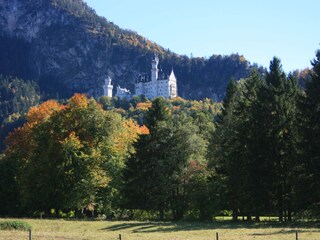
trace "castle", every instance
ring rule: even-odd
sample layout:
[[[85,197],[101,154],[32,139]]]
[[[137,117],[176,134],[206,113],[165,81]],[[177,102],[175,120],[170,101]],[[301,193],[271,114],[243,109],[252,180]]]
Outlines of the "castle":
[[[172,98],[177,97],[177,81],[173,71],[173,68],[169,76],[160,78],[159,75],[158,65],[159,63],[159,59],[156,55],[152,61],[151,76],[151,81],[146,81],[145,76],[136,81],[135,86],[135,92],[134,96],[144,95],[146,98],[153,99],[157,97],[161,96],[165,98]],[[110,77],[105,80],[105,84],[103,86],[104,92],[104,96],[112,97],[112,92],[113,88]],[[116,96],[121,98],[126,97],[131,97],[132,95],[129,90],[123,88],[117,87]]]

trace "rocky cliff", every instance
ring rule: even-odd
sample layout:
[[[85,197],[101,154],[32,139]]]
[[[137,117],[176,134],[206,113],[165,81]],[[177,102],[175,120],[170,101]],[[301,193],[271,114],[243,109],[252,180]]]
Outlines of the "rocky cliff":
[[[97,96],[102,95],[102,86],[106,77],[110,76],[113,80],[114,85],[119,84],[133,90],[133,84],[140,73],[149,73],[151,57],[154,53],[159,54],[161,67],[167,73],[173,65],[178,81],[179,95],[186,98],[197,99],[208,97],[220,99],[223,94],[226,85],[231,76],[237,79],[248,76],[251,66],[243,57],[236,54],[229,56],[214,55],[208,59],[200,58],[189,58],[185,56],[180,56],[167,50],[132,31],[124,30],[103,18],[96,15],[94,10],[89,7],[81,0],[0,0],[0,74],[16,76],[21,78],[34,80],[39,84],[42,94],[48,97],[68,97],[75,92],[82,92]]]

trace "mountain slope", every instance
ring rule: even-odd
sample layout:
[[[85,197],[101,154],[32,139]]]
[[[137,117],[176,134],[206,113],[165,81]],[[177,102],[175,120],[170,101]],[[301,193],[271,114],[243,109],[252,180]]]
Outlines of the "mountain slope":
[[[0,0],[0,73],[4,75],[12,75],[21,78],[34,80],[39,84],[41,92],[47,97],[68,97],[75,92],[82,92],[97,96],[102,94],[102,87],[105,77],[110,76],[113,80],[113,84],[123,86],[133,90],[135,81],[141,73],[150,73],[151,57],[155,53],[159,55],[161,68],[166,74],[173,67],[178,80],[179,96],[190,99],[199,99],[207,97],[221,99],[227,83],[232,76],[236,79],[247,76],[251,67],[244,57],[236,54],[229,56],[214,55],[208,59],[200,58],[190,58],[178,55],[167,50],[132,31],[124,30],[103,18],[96,15],[95,11],[89,7],[81,0]]]

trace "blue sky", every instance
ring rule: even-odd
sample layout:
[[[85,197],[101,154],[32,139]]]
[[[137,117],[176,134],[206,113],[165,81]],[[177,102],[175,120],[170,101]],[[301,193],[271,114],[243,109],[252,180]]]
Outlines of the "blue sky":
[[[320,1],[316,0],[214,0],[163,0],[159,1],[135,0],[83,0],[100,15],[105,17],[122,28],[133,30],[164,47],[176,53],[196,57],[209,57],[213,54],[227,55],[233,53],[243,54],[247,60],[268,67],[273,56],[279,57],[286,72],[296,69],[302,69],[310,66],[310,62],[315,56],[315,51],[320,48],[320,19],[319,15]]]

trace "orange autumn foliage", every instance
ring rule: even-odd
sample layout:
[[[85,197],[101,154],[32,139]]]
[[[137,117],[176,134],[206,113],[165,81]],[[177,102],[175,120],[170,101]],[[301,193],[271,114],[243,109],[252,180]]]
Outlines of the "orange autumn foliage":
[[[149,130],[145,125],[141,126],[139,126],[136,122],[131,119],[129,119],[124,122],[125,128],[126,130],[127,128],[128,133],[135,138],[139,137],[137,136],[140,135],[144,135],[149,134]]]
[[[6,151],[6,155],[13,151],[17,149],[21,152],[25,152],[21,155],[25,155],[27,158],[28,151],[32,149],[33,145],[32,140],[32,129],[39,124],[47,119],[55,112],[59,111],[65,107],[54,100],[48,100],[40,105],[31,108],[26,115],[27,122],[21,127],[17,128],[6,137],[5,143],[7,146]]]
[[[24,152],[24,153],[20,155],[24,155],[24,157],[27,157],[27,153],[29,150],[29,146],[31,146],[31,140],[30,142],[31,136],[32,124],[28,123],[26,123],[21,127],[17,128],[12,132],[8,135],[5,141],[5,145],[7,146],[5,153],[7,155],[11,154],[13,152],[17,149],[20,152]]]
[[[54,100],[49,100],[39,105],[41,106],[31,107],[26,116],[26,120],[30,123],[37,124],[35,123],[39,123],[51,116],[51,114],[64,108],[65,107]]]
[[[133,150],[131,147],[134,142],[138,139],[139,135],[148,134],[149,134],[149,129],[145,126],[144,125],[140,127],[136,122],[131,119],[129,119],[123,122],[124,128],[115,135],[113,141],[114,139],[114,151],[119,152],[125,151],[128,152],[132,152]]]
[[[137,102],[136,109],[141,110],[147,111],[147,110],[151,108],[152,104],[151,102],[139,102],[138,104]]]
[[[139,132],[140,130],[140,135],[146,135],[150,134],[150,132],[148,128],[144,125],[140,127]]]
[[[68,106],[71,107],[77,107],[84,108],[88,107],[89,101],[88,97],[84,94],[75,93],[69,100],[68,102]]]

